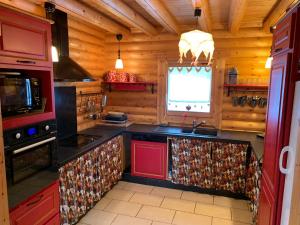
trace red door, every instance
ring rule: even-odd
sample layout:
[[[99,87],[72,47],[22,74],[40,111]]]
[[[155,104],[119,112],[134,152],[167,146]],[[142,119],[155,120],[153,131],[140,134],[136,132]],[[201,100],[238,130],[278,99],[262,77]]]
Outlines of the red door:
[[[131,175],[135,176],[139,176],[152,178],[161,179],[165,180],[167,172],[167,144],[165,143],[150,142],[133,140],[131,143]]]
[[[263,168],[260,199],[259,210],[259,225],[275,225],[280,218],[284,180],[284,176],[279,172],[279,156],[282,148],[287,144],[289,133],[290,119],[290,115],[287,115],[288,102],[289,97],[289,88],[293,88],[290,84],[290,76],[291,54],[287,54],[274,57],[270,80],[267,117],[263,164]]]

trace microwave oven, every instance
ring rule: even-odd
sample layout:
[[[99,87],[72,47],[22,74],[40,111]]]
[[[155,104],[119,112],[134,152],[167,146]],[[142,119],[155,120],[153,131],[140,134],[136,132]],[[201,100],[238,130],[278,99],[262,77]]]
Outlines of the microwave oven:
[[[2,116],[5,117],[17,115],[26,113],[31,112],[35,110],[40,110],[42,107],[41,94],[40,96],[41,89],[40,84],[40,80],[36,78],[24,76],[23,74],[16,72],[0,72],[0,88],[1,104]]]

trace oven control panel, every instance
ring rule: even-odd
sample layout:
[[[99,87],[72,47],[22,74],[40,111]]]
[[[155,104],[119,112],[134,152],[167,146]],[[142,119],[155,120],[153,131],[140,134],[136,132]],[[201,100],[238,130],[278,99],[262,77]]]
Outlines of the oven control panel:
[[[10,146],[21,144],[25,142],[32,141],[35,139],[40,138],[44,136],[49,135],[51,134],[56,135],[56,129],[57,131],[56,124],[56,120],[50,120],[48,121],[44,121],[36,124],[30,125],[23,127],[10,130],[6,130],[4,133],[4,144],[5,148],[9,147]]]

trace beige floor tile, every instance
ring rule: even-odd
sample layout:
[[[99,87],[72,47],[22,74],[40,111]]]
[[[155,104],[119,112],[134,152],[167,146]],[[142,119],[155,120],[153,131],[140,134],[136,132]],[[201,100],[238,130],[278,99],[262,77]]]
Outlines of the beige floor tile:
[[[162,203],[161,206],[163,208],[165,208],[177,210],[181,211],[190,212],[194,213],[195,206],[195,202],[191,201],[184,200],[180,199],[172,198],[165,198]]]
[[[247,210],[237,209],[231,209],[232,215],[232,219],[233,221],[237,221],[247,223],[252,223],[252,214],[251,212]]]
[[[148,194],[152,191],[153,187],[154,186],[140,184],[134,183],[126,183],[123,188],[124,190],[128,190],[130,191],[144,193]]]
[[[143,206],[141,210],[139,212],[137,216],[138,218],[142,218],[160,222],[169,223],[171,223],[175,212],[174,210],[159,208],[160,207],[147,206]]]
[[[88,224],[80,222],[75,225],[88,225]]]
[[[113,221],[112,225],[151,225],[152,221],[151,220],[147,220],[134,217],[127,216],[123,215],[118,215],[114,221]]]
[[[108,205],[112,200],[112,199],[105,197],[103,198],[95,205],[94,209],[101,210],[102,210],[108,206]]]
[[[229,220],[228,220],[217,218],[214,217],[212,223],[212,225],[250,225],[249,223],[245,223]]]
[[[118,183],[114,186],[122,189],[128,184],[128,182],[122,181],[118,181]]]
[[[93,210],[93,209],[89,211],[86,216],[82,218],[80,222],[85,223],[91,225],[110,225],[116,216],[116,214],[102,211],[98,210]]]
[[[176,213],[172,224],[179,225],[211,225],[212,217],[201,215],[200,215],[189,213],[184,212],[176,211]]]
[[[131,216],[136,216],[142,205],[136,203],[126,202],[127,201],[112,200],[109,204],[105,209],[105,211],[106,211],[114,213],[126,215]]]
[[[198,214],[210,216],[226,219],[231,219],[231,209],[228,207],[224,207],[211,204],[204,204],[198,203],[196,204],[195,213]]]
[[[133,196],[134,192],[126,190],[116,189],[114,189],[110,191],[105,195],[105,197],[118,200],[129,201],[129,199]]]
[[[187,191],[183,191],[181,198],[182,199],[186,200],[195,201],[202,203],[209,204],[213,204],[213,195],[204,194],[193,192]]]
[[[156,195],[168,197],[173,198],[180,198],[182,194],[182,191],[174,189],[165,188],[161,187],[154,187],[151,193],[151,194]]]
[[[140,193],[135,193],[131,199],[130,198],[130,202],[133,202],[145,205],[156,206],[160,206],[163,200],[163,198],[162,196],[158,196],[146,194]]]
[[[244,200],[240,200],[226,197],[218,196],[214,196],[214,204],[217,205],[228,207],[240,209],[249,209],[249,206],[248,201]]]
[[[153,225],[170,225],[170,223],[165,223],[153,221],[152,224]]]

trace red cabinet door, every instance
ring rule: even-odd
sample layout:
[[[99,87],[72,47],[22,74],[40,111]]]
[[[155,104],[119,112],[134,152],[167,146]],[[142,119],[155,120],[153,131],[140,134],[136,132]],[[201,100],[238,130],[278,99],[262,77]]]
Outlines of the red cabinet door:
[[[48,221],[59,213],[59,200],[58,181],[53,184],[44,190],[32,197],[27,201],[23,203],[18,207],[10,213],[11,225],[44,225]]]
[[[57,212],[56,216],[55,216],[46,223],[45,225],[60,225],[60,214],[58,213]]]
[[[0,7],[0,63],[4,63],[24,65],[43,66],[52,66],[51,53],[51,26],[48,22],[13,11],[4,7]]]
[[[259,207],[259,225],[275,225],[275,221],[279,221],[280,215],[284,180],[284,176],[279,172],[279,157],[281,150],[288,140],[289,132],[290,116],[287,114],[288,110],[289,88],[293,88],[290,84],[290,76],[291,54],[282,55],[274,57],[274,59],[271,71],[269,90],[268,104],[266,128],[264,151],[263,166],[260,202]]]
[[[132,140],[131,145],[131,175],[135,176],[139,176],[151,178],[161,179],[165,180],[167,172],[167,143],[161,143],[141,141]]]

